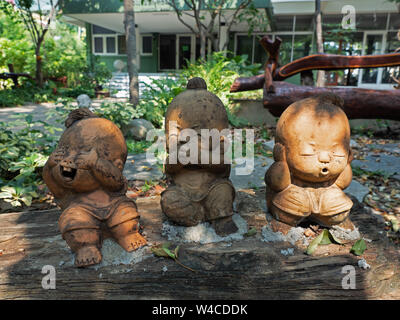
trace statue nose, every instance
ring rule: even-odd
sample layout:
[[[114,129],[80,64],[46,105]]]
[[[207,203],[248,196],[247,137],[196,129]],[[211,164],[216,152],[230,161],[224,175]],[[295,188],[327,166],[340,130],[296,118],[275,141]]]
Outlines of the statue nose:
[[[74,156],[72,155],[68,156],[68,157],[63,159],[60,163],[60,165],[64,167],[68,167],[75,168]]]
[[[319,153],[318,160],[322,163],[329,163],[331,160],[330,153],[326,151],[323,151]]]

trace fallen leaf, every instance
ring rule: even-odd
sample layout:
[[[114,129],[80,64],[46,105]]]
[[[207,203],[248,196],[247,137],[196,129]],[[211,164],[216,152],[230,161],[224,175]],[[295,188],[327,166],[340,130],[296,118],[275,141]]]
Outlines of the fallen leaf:
[[[350,252],[357,256],[362,255],[367,248],[364,239],[361,239],[357,240],[350,250]]]
[[[246,237],[254,236],[257,232],[257,229],[254,227],[253,227],[249,229],[247,233],[244,234],[245,238]]]
[[[306,253],[307,255],[311,255],[316,249],[317,247],[321,242],[324,236],[324,231],[323,231],[311,242],[307,248]]]

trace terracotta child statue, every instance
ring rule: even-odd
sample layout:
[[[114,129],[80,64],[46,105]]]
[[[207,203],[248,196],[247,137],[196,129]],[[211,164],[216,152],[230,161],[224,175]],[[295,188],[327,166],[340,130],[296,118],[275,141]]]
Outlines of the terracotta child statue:
[[[353,158],[350,146],[350,129],[348,120],[341,107],[344,101],[339,97],[329,93],[324,94],[298,101],[289,106],[282,114],[277,124],[275,142],[273,153],[275,161],[266,173],[265,180],[267,187],[267,206],[275,218],[282,222],[295,226],[307,218],[323,226],[329,227],[343,222],[348,216],[353,203],[342,190],[349,186],[352,180],[352,172],[350,164]]]
[[[135,202],[125,196],[127,183],[122,173],[127,156],[127,148],[123,135],[117,126],[109,120],[98,117],[86,108],[80,108],[71,112],[65,122],[66,128],[55,151],[51,154],[44,168],[43,178],[59,205],[63,211],[59,220],[59,227],[64,239],[75,254],[75,265],[79,267],[87,266],[99,263],[102,258],[100,251],[103,239],[112,236],[126,251],[132,251],[144,245],[146,241],[139,232],[139,216]]]
[[[168,218],[178,224],[185,226],[194,226],[203,221],[210,221],[218,235],[225,235],[238,231],[232,219],[235,190],[229,178],[231,165],[224,163],[224,138],[220,134],[222,130],[227,129],[229,124],[226,111],[220,99],[215,95],[208,91],[205,81],[201,78],[193,78],[188,81],[187,90],[181,93],[173,99],[166,112],[165,123],[168,156],[165,167],[169,185],[167,189],[162,193],[161,202],[162,209]],[[181,154],[186,140],[180,136],[184,129],[191,129],[197,134],[196,138],[199,159],[193,162],[182,164],[177,157],[177,163],[170,163],[172,147],[171,143],[175,142],[176,154]],[[213,160],[209,157],[209,164],[201,163],[201,151],[211,155],[216,145],[209,141],[208,146],[201,138],[202,129],[218,130],[218,140],[222,141],[217,151],[220,155],[220,160],[213,165]],[[175,122],[176,128],[172,128]]]

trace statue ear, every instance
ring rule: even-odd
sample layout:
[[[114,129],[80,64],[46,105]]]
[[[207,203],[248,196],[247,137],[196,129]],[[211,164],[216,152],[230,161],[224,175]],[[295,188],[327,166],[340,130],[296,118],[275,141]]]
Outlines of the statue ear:
[[[354,158],[354,154],[351,148],[350,147],[349,152],[348,163],[351,163],[352,162]]]
[[[123,161],[121,159],[117,159],[113,161],[114,166],[115,166],[122,171],[124,166]]]

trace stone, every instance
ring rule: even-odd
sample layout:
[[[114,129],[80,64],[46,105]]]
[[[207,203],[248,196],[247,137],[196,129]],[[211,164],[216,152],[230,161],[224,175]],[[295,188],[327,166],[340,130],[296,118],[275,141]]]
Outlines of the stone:
[[[82,94],[77,97],[78,108],[91,108],[92,104],[92,102],[89,96],[85,94]]]
[[[202,78],[195,77],[188,81],[186,89],[174,98],[167,109],[165,117],[165,127],[168,156],[165,165],[165,171],[168,183],[167,189],[161,194],[161,205],[163,212],[170,220],[179,225],[187,227],[192,227],[204,222],[210,222],[220,237],[237,232],[237,227],[232,220],[233,210],[233,203],[235,196],[235,189],[229,179],[231,164],[224,162],[225,148],[225,143],[214,144],[215,138],[220,142],[228,138],[224,132],[228,131],[229,125],[227,112],[221,100],[214,94],[208,91],[206,83]],[[215,161],[213,155],[217,151],[220,160]],[[189,157],[193,150],[197,151],[197,155]],[[204,134],[205,130],[209,136],[205,138]]]
[[[277,124],[273,153],[275,162],[268,169],[265,176],[267,208],[277,220],[295,226],[307,219],[326,227],[339,224],[347,218],[354,202],[342,191],[352,182],[352,172],[350,164],[352,160],[350,144],[350,126],[346,115],[342,109],[343,99],[331,93],[325,93],[309,98],[300,100],[290,105],[282,114]]]
[[[362,203],[365,196],[369,193],[369,189],[361,184],[357,181],[356,180],[352,180],[351,184],[349,186],[346,190],[345,192],[346,194],[350,194],[356,198],[360,203]]]
[[[273,162],[273,159],[263,156],[257,156],[257,154],[254,158],[254,167],[251,173],[247,175],[238,175],[236,169],[236,168],[241,166],[233,163],[232,168],[230,175],[230,179],[237,190],[244,189],[250,189],[250,188],[254,189],[261,188],[265,187],[264,177],[266,168],[267,170]]]
[[[146,240],[139,232],[139,215],[135,202],[126,196],[127,182],[123,174],[123,170],[127,155],[127,147],[122,133],[116,125],[107,119],[98,117],[87,108],[79,108],[71,112],[65,122],[66,129],[62,135],[56,148],[50,156],[43,169],[43,179],[54,196],[57,203],[63,211],[58,222],[63,238],[75,254],[75,266],[84,267],[97,264],[102,261],[101,247],[103,238],[111,237],[115,239],[121,247],[127,251],[133,251],[146,244]]]
[[[152,123],[149,121],[145,119],[134,119],[129,122],[129,124],[122,126],[121,130],[126,137],[131,137],[135,139],[136,140],[145,140],[148,132],[155,129]]]
[[[350,139],[350,147],[353,148],[359,148],[359,144],[355,141],[356,140]]]
[[[270,150],[272,151],[274,149],[275,141],[273,140],[269,140],[271,141],[264,142],[264,146],[265,146]]]
[[[237,232],[225,236],[221,236],[217,234],[211,224],[207,222],[203,222],[191,227],[187,227],[175,225],[171,224],[168,220],[163,223],[162,228],[162,235],[166,237],[169,241],[182,242],[194,242],[203,244],[221,242],[227,242],[235,240],[242,240],[244,236],[248,229],[246,222],[240,215],[236,214],[231,218],[237,227]]]
[[[160,180],[163,176],[162,167],[158,166],[154,159],[148,159],[145,152],[140,154],[128,155],[125,165],[123,173],[127,180],[132,180],[149,181]]]
[[[331,227],[330,232],[336,237],[340,239],[347,240],[357,240],[360,238],[360,234],[358,228],[354,228],[353,230],[347,229],[345,229],[336,225]]]
[[[358,261],[358,266],[361,268],[367,270],[365,269],[370,269],[371,267],[366,261],[364,258],[359,260]]]
[[[364,160],[354,160],[352,163],[352,167],[357,167],[369,172],[380,172],[385,175],[391,176],[396,174],[400,174],[400,161],[398,156],[384,154],[380,152],[377,156],[367,155]]]

